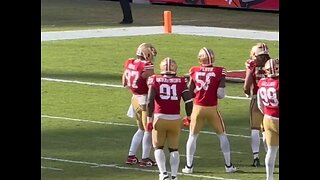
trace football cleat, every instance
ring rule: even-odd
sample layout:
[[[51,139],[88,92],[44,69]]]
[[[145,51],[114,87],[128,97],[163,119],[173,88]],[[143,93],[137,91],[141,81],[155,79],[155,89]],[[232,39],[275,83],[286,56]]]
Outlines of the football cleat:
[[[231,162],[231,165],[229,166],[225,165],[225,169],[227,173],[232,173],[237,171],[237,169]]]
[[[146,159],[142,159],[140,163],[140,167],[148,167],[157,166],[157,163],[149,158],[144,158]]]
[[[133,156],[128,156],[126,163],[126,164],[131,165],[137,164],[140,163],[138,159],[135,155],[131,155]]]
[[[255,167],[259,167],[260,166],[260,162],[259,158],[255,158],[253,161],[253,162],[252,166]]]
[[[178,180],[177,176],[171,176],[171,180]]]
[[[186,165],[182,170],[182,172],[188,174],[192,174],[193,172],[193,166],[189,167]]]
[[[159,180],[170,180],[169,175],[168,176],[167,172],[162,173],[164,174],[159,174]]]

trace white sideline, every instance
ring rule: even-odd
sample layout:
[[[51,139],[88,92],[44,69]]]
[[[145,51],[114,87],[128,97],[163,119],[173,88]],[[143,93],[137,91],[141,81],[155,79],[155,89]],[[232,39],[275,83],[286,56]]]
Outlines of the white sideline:
[[[146,172],[159,173],[159,171],[157,170],[144,169],[140,168],[135,168],[120,166],[116,164],[101,164],[92,162],[80,161],[71,160],[56,158],[46,157],[42,157],[41,155],[41,159],[48,160],[64,162],[71,163],[82,164],[91,165],[97,167],[105,167],[121,169],[129,170],[133,170]],[[219,177],[213,176],[198,175],[192,174],[188,174],[178,173],[178,175],[191,176],[191,177],[204,178],[210,179],[227,180],[240,180],[238,179],[232,179]],[[170,173],[172,172],[167,172]]]
[[[56,168],[49,167],[41,166],[41,169],[47,169],[52,170],[56,170],[60,171],[64,169]]]
[[[72,80],[59,79],[51,78],[41,78],[41,80],[47,81],[60,82],[67,83],[71,83],[87,85],[96,86],[112,87],[121,88],[125,88],[121,85],[108,84],[102,83],[96,83],[80,81]],[[229,96],[224,96],[227,98],[233,99],[237,99],[250,100],[250,98],[245,97]]]
[[[163,30],[163,26],[147,26],[143,27],[131,27],[113,28],[103,29],[81,30],[65,31],[45,32],[41,32],[41,41],[65,40],[76,39],[89,38],[112,37],[132,36],[147,35],[164,34]],[[172,34],[194,35],[203,36],[212,36],[233,38],[252,39],[279,41],[279,32],[264,31],[250,30],[244,29],[224,28],[214,27],[198,26],[176,25],[172,25]]]
[[[72,121],[82,122],[93,123],[102,124],[111,125],[126,126],[137,127],[137,125],[121,123],[108,122],[102,121],[90,120],[84,119],[70,118],[66,117],[62,117],[47,115],[41,115],[42,119],[43,118],[60,119]],[[251,138],[251,136],[240,135],[234,134],[226,134],[229,136],[236,137]],[[207,134],[215,134],[217,133],[206,131],[200,131],[200,133]],[[189,132],[189,130],[182,129],[182,131],[187,132]]]

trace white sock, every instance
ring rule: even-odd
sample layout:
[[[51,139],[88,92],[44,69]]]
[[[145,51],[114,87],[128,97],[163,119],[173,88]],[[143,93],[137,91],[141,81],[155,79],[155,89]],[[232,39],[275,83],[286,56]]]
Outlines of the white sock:
[[[196,142],[199,134],[195,134],[193,135],[189,134],[189,136],[186,146],[186,158],[187,166],[191,167],[193,164],[193,159],[196,148]]]
[[[133,155],[136,155],[137,150],[141,142],[143,137],[144,131],[140,129],[138,129],[134,135],[133,135],[131,143],[129,150],[128,156],[129,154],[129,156]]]
[[[152,146],[151,132],[147,132],[145,131],[143,136],[142,143],[142,159],[149,158],[150,153]]]
[[[229,166],[231,165],[230,154],[230,145],[227,137],[225,133],[224,133],[220,135],[218,135],[220,142],[220,146],[221,150],[223,153],[224,158],[225,162],[226,165]]]
[[[263,143],[265,150],[266,153],[268,149],[268,146],[266,140],[265,132],[262,132]]]
[[[266,172],[267,180],[273,180],[273,175],[274,171],[275,161],[277,153],[279,146],[268,146],[268,149],[265,159]]]
[[[255,160],[255,158],[259,158],[259,154],[260,140],[260,131],[255,129],[252,129],[251,132],[251,146],[254,158]]]
[[[179,169],[180,158],[179,153],[178,151],[174,151],[170,153],[170,158],[171,172],[171,176],[173,176],[177,177],[178,167]]]
[[[164,149],[156,149],[154,152],[154,156],[159,170],[161,175],[162,173],[167,172],[166,169],[166,159],[165,154],[163,150]]]

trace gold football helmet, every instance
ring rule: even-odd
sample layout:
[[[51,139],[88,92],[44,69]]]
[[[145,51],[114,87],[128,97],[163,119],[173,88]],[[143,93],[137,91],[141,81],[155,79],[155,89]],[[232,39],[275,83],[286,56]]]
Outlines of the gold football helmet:
[[[254,60],[255,58],[256,60],[256,56],[262,55],[264,54],[269,55],[269,50],[268,46],[264,43],[257,43],[257,44],[253,46],[250,52],[250,58]]]
[[[160,66],[160,70],[161,72],[159,73],[164,74],[176,74],[177,70],[177,66],[176,61],[169,57],[167,57],[161,61]]]
[[[205,47],[201,48],[198,54],[198,58],[199,62],[202,66],[207,66],[212,65],[215,61],[215,57],[214,53],[212,49],[209,49]]]
[[[267,77],[275,77],[279,76],[279,60],[278,58],[276,59],[269,59],[266,63],[264,67]]]
[[[156,58],[157,52],[157,51],[155,47],[150,43],[143,43],[139,45],[137,49],[136,54],[138,56],[142,56],[141,52],[142,50],[142,49],[146,48],[150,48],[152,52],[154,58],[155,56]],[[154,59],[152,59],[152,61],[153,63]]]
[[[151,48],[146,47],[142,47],[137,51],[137,55],[138,53],[140,54],[136,56],[140,56],[143,57],[146,61],[150,61],[152,62],[154,58],[153,53],[151,49]]]

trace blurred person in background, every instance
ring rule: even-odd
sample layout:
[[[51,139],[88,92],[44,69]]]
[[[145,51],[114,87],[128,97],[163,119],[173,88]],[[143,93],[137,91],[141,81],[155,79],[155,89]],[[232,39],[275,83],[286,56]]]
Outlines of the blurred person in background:
[[[121,22],[119,23],[122,24],[131,24],[133,23],[132,10],[131,12],[130,0],[118,0],[120,1],[121,9],[123,13],[123,18]]]

